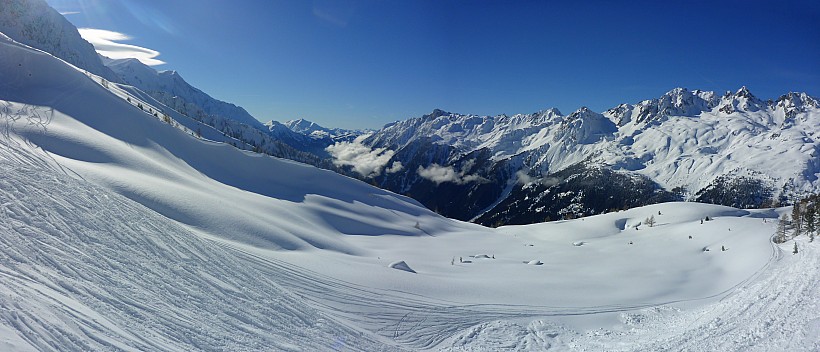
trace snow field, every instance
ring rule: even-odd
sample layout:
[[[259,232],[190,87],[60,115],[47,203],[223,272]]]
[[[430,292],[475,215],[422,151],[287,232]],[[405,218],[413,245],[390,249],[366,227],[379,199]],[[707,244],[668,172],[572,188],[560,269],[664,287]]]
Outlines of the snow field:
[[[138,110],[75,69],[50,56],[4,40],[0,44],[0,112],[3,124],[0,156],[0,347],[16,350],[366,350],[677,350],[817,350],[818,244],[799,243],[804,251],[795,256],[770,243],[778,213],[770,210],[748,211],[696,203],[667,203],[569,221],[491,229],[439,217],[412,200],[324,170],[237,150],[224,144],[196,139]],[[654,215],[656,226],[636,225]],[[416,273],[394,269],[402,262]]]

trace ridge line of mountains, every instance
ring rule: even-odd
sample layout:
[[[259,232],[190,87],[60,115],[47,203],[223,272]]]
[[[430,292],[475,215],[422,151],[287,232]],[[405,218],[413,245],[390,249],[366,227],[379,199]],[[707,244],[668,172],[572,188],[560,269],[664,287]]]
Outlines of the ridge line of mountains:
[[[135,94],[154,99],[165,113],[175,112],[193,120],[186,127],[199,131],[198,123],[216,130],[237,147],[295,160],[358,178],[412,198],[445,216],[490,225],[521,224],[596,214],[665,201],[688,200],[746,208],[788,204],[794,198],[820,189],[820,102],[806,93],[789,92],[774,100],[760,100],[745,87],[726,93],[676,88],[655,99],[619,105],[599,114],[583,107],[565,116],[555,108],[528,114],[485,116],[452,113],[437,109],[426,115],[388,124],[378,131],[357,131],[325,128],[304,119],[262,123],[240,107],[214,98],[187,83],[177,71],[157,71],[134,59],[112,60],[99,56],[71,23],[42,0],[0,2],[0,31],[16,41],[45,51]],[[360,158],[340,160],[337,150],[356,150]],[[359,163],[372,163],[361,169]]]

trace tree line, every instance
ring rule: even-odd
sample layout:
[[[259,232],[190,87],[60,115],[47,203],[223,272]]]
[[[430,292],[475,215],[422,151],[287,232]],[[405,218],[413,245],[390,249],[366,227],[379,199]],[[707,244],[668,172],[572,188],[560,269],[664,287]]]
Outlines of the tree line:
[[[820,229],[820,194],[813,194],[795,201],[791,214],[785,213],[780,216],[774,242],[779,243],[783,243],[790,239],[801,235],[805,235],[809,237],[810,242],[812,242]]]

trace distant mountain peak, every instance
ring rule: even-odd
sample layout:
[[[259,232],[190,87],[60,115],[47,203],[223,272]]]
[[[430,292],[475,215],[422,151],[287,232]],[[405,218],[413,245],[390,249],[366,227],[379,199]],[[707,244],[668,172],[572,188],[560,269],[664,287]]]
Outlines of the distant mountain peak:
[[[585,106],[583,106],[578,109],[572,113],[567,116],[567,120],[570,121],[578,119],[593,119],[602,117],[602,115],[598,113],[593,111]]]
[[[543,115],[562,116],[563,116],[562,112],[558,109],[553,107],[553,108],[546,109],[541,111],[540,114]]]
[[[735,94],[735,96],[739,97],[750,98],[748,99],[755,98],[745,85],[744,84]]]
[[[434,119],[443,116],[451,115],[452,113],[436,108],[429,114],[422,116],[425,118]]]

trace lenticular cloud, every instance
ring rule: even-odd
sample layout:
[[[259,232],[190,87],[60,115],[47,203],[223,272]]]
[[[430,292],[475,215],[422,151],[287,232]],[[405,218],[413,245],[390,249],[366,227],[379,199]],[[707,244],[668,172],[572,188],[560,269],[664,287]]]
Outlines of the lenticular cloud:
[[[97,52],[102,55],[114,59],[135,58],[143,63],[150,66],[165,64],[165,62],[155,58],[160,54],[158,51],[134,45],[119,43],[117,42],[131,39],[131,37],[122,33],[108,30],[89,28],[79,28],[78,30],[82,37],[93,45]]]

